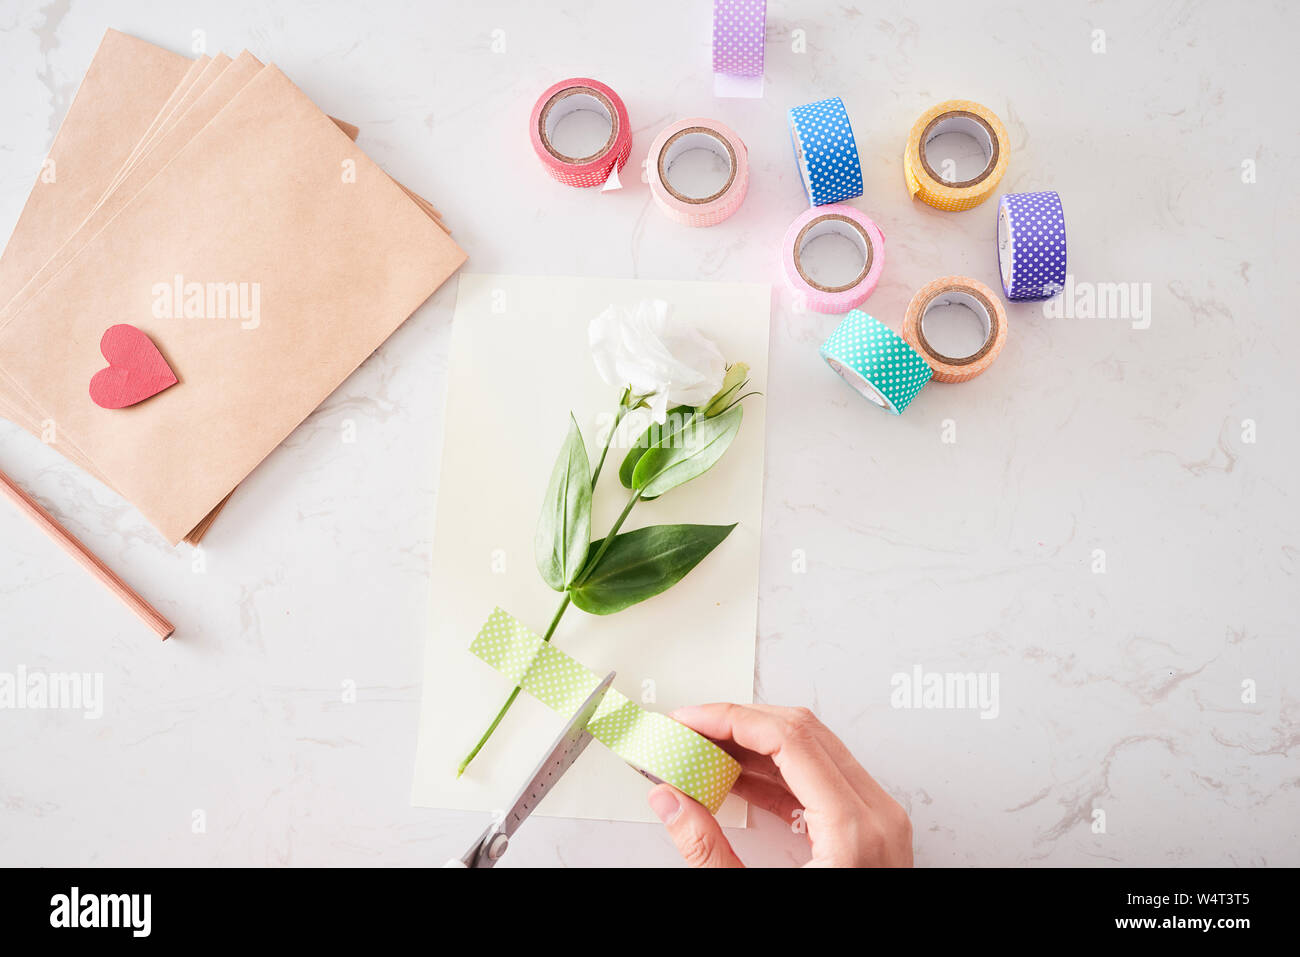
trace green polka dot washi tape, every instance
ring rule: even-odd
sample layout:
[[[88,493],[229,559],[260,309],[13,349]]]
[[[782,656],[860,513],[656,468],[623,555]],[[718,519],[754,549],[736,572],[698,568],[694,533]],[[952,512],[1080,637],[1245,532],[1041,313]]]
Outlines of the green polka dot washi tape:
[[[923,357],[899,335],[882,323],[864,312],[855,309],[849,312],[819,350],[828,365],[854,389],[892,414],[901,414],[932,376],[932,370]]]
[[[593,737],[651,779],[671,784],[716,813],[741,772],[739,764],[717,745],[666,715],[645,710],[611,687],[587,726]],[[469,647],[472,653],[553,710],[568,718],[583,704],[603,678],[536,634],[502,609],[496,608]]]

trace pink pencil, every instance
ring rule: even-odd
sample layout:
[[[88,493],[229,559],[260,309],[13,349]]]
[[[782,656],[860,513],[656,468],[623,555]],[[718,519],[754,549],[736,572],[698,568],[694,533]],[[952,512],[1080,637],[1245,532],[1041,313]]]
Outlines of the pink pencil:
[[[63,527],[33,499],[0,470],[0,490],[12,501],[67,553],[111,591],[153,630],[164,641],[175,632],[174,626],[112,571],[80,541]]]

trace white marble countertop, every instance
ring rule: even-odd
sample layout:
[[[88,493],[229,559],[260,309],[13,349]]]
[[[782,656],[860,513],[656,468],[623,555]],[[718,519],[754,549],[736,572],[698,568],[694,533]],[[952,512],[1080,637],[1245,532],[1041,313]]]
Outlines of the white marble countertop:
[[[705,0],[651,4],[136,2],[6,3],[0,25],[0,234],[7,236],[93,51],[109,25],[183,52],[202,29],[209,52],[247,49],[278,65],[326,110],[360,125],[360,146],[442,210],[475,271],[775,282],[756,693],[763,701],[811,705],[912,813],[918,864],[1300,864],[1299,690],[1296,378],[1300,325],[1278,307],[1282,261],[1300,250],[1283,202],[1298,143],[1289,88],[1277,74],[1300,16],[1283,3],[1245,15],[1223,4],[769,2],[764,99],[713,99]],[[167,547],[133,509],[17,428],[0,422],[0,465],[177,622],[177,639],[160,643],[11,508],[0,508],[0,668],[103,673],[104,713],[0,710],[0,861],[9,864],[431,864],[463,848],[482,817],[409,806],[453,282],[422,309],[242,486],[199,554]],[[783,229],[804,206],[783,119],[787,107],[838,93],[848,104],[863,157],[867,209],[889,237],[885,279],[866,307],[896,327],[912,291],[936,276],[963,272],[997,287],[993,205],[943,215],[907,199],[899,163],[908,128],[924,108],[950,96],[983,101],[1005,120],[1013,151],[1001,191],[1058,188],[1067,209],[1072,272],[1078,281],[1149,284],[1150,320],[1046,318],[1034,304],[1010,308],[1011,337],[998,363],[973,384],[928,387],[901,419],[885,416],[837,382],[815,352],[837,317],[793,312],[774,262]],[[527,148],[525,121],[534,97],[555,79],[585,72],[621,92],[635,125],[634,164],[666,123],[692,114],[718,117],[749,145],[753,185],[741,213],[715,229],[686,230],[662,217],[634,173],[614,196],[568,190],[547,179]],[[671,865],[678,859],[659,826],[534,819],[506,858],[512,865]],[[998,673],[999,714],[891,707],[891,675],[923,671]],[[800,860],[799,839],[758,812],[752,829],[732,835],[742,858],[759,865]]]

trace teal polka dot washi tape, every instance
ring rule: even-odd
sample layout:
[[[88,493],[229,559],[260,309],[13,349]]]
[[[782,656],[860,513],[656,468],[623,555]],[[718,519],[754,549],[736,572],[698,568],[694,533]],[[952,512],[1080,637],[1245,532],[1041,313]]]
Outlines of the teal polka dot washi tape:
[[[793,149],[810,205],[818,206],[863,196],[863,181],[858,152],[852,128],[842,100],[838,96],[789,109],[788,115]]]
[[[588,724],[592,736],[649,778],[671,784],[716,813],[740,774],[740,765],[717,745],[666,715],[645,710],[611,687]],[[471,644],[470,651],[515,684],[566,718],[576,712],[603,678],[542,638],[499,607],[495,609]]]
[[[849,312],[819,350],[828,365],[854,389],[892,414],[901,414],[932,376],[932,370],[923,357],[899,335],[884,324],[864,312],[855,309]]]

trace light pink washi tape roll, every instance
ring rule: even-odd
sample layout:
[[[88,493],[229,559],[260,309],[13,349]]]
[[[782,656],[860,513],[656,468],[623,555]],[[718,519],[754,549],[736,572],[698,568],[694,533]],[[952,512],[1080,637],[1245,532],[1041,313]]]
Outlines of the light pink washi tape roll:
[[[626,107],[620,97],[608,86],[590,78],[570,78],[554,84],[540,96],[533,108],[530,121],[530,136],[535,152],[550,175],[565,185],[585,188],[602,186],[626,164],[631,149],[632,132]],[[553,145],[551,138],[560,120],[578,110],[587,110],[607,117],[611,125],[608,140],[593,154],[583,157],[568,157]]]
[[[795,293],[803,296],[808,309],[824,313],[845,313],[859,306],[875,289],[884,265],[884,235],[872,220],[854,207],[842,204],[812,206],[799,215],[788,228],[782,244],[783,267],[788,285]],[[863,262],[860,272],[850,281],[841,285],[830,286],[813,279],[806,270],[802,258],[803,251],[813,239],[826,234],[841,235],[853,242],[862,253]]]
[[[727,219],[739,209],[747,192],[749,173],[747,149],[738,136],[726,126],[712,119],[692,118],[676,122],[660,132],[653,142],[646,161],[646,173],[651,192],[659,208],[676,222],[695,227],[713,226]],[[672,164],[685,153],[698,148],[714,152],[728,165],[728,177],[723,186],[711,195],[702,197],[690,196],[673,185]]]

